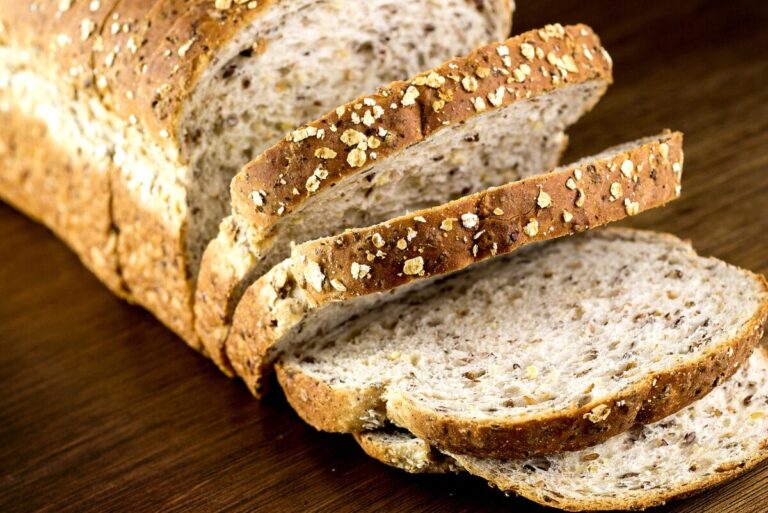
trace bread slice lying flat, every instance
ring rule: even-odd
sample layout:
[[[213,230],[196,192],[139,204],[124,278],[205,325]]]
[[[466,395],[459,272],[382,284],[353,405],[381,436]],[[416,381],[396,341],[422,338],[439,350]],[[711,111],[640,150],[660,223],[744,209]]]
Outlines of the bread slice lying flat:
[[[456,271],[484,259],[508,253],[525,244],[578,232],[666,203],[679,195],[682,164],[682,136],[678,133],[666,133],[606,151],[602,154],[547,173],[471,195],[441,206],[417,212],[367,228],[350,230],[337,236],[305,243],[294,248],[292,255],[251,286],[244,295],[235,312],[232,330],[226,343],[228,357],[238,374],[254,392],[258,393],[261,377],[279,352],[287,343],[300,345],[378,303],[403,294],[410,288],[424,286],[432,278]]]
[[[412,472],[443,472],[463,470],[486,479],[501,490],[515,493],[544,505],[572,511],[628,509],[643,509],[697,493],[740,475],[768,457],[768,357],[763,349],[758,349],[734,376],[705,397],[674,415],[650,425],[638,426],[599,445],[580,451],[530,459],[503,460],[437,453],[424,442],[403,430],[369,432],[355,437],[368,454],[385,463]]]
[[[500,458],[516,458],[584,448],[603,441],[639,423],[652,423],[685,407],[731,375],[750,354],[760,338],[768,310],[768,288],[764,278],[714,259],[697,256],[689,244],[669,235],[642,231],[610,229],[531,247],[382,306],[284,354],[277,365],[278,377],[291,405],[309,424],[326,431],[358,432],[394,422],[442,451]]]
[[[233,373],[224,349],[232,314],[246,286],[289,255],[291,242],[299,243],[340,232],[349,227],[368,226],[415,210],[427,208],[488,187],[543,172],[555,166],[567,140],[564,130],[595,105],[611,81],[611,61],[595,34],[587,27],[553,25],[479,48],[467,56],[451,60],[408,81],[395,82],[370,95],[355,100],[298,129],[243,168],[232,181],[232,215],[222,222],[218,236],[205,251],[196,297],[196,329],[209,355],[225,372]]]

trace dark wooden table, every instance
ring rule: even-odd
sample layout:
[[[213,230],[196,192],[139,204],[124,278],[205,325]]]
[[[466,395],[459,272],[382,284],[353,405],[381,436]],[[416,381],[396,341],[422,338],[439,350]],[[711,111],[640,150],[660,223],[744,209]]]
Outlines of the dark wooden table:
[[[117,300],[79,265],[77,258],[40,226],[0,204],[0,511],[165,511],[544,511],[528,502],[506,496],[470,476],[411,476],[367,459],[348,436],[321,434],[301,423],[278,394],[262,402],[253,401],[242,386],[223,377],[214,366],[190,350],[142,310]],[[712,1],[641,2],[520,0],[514,30],[520,31],[550,22],[586,22],[595,28],[614,57],[616,82],[600,105],[572,131],[569,159],[669,127],[686,132],[684,197],[669,207],[631,219],[634,226],[659,228],[691,239],[700,251],[759,272],[768,273],[768,2]],[[675,503],[658,511],[766,513],[768,509],[768,465],[763,465],[736,481],[690,500]]]

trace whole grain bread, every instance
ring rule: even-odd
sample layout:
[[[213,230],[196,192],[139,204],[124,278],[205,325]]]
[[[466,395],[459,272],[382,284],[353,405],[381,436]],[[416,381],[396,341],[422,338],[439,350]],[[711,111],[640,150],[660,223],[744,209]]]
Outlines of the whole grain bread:
[[[315,118],[338,103],[388,81],[403,78],[488,41],[507,37],[513,2],[506,0],[475,3],[462,0],[388,0],[321,2],[316,0],[239,2],[216,0],[51,0],[19,1],[0,0],[0,90],[4,115],[20,119],[13,130],[37,124],[51,135],[51,146],[26,157],[26,152],[4,153],[13,167],[0,183],[2,197],[50,225],[112,289],[145,306],[195,347],[192,301],[202,251],[229,207],[227,191],[231,178],[241,166],[301,122]],[[17,147],[27,132],[13,133],[2,144]],[[60,155],[61,163],[43,167],[35,158],[51,160]]]
[[[539,30],[529,31],[505,41],[480,47],[465,57],[454,59],[411,79],[380,88],[377,93],[361,97],[292,132],[243,168],[232,181],[232,215],[221,224],[218,237],[209,245],[204,256],[195,302],[197,332],[208,354],[225,372],[233,373],[224,349],[233,312],[247,286],[289,255],[290,245],[337,233],[346,228],[368,226],[411,211],[427,208],[496,185],[534,175],[555,166],[566,141],[564,130],[595,105],[611,81],[611,61],[596,35],[588,27],[551,25]]]
[[[734,376],[705,397],[677,413],[650,425],[640,425],[599,445],[584,450],[530,459],[500,460],[459,455],[443,455],[406,431],[397,429],[356,434],[355,438],[366,453],[386,464],[411,472],[454,472],[463,470],[483,478],[502,491],[511,492],[546,506],[570,511],[601,510],[637,510],[657,506],[672,500],[696,494],[741,475],[768,457],[768,359],[764,349],[758,349]]]
[[[730,376],[751,353],[760,338],[768,312],[768,285],[763,277],[710,258],[699,257],[688,244],[672,236],[651,232],[607,229],[533,247],[382,306],[299,347],[286,351],[277,365],[277,376],[291,405],[309,424],[326,431],[357,432],[393,422],[445,452],[502,458],[516,458],[581,449],[601,442],[639,423],[651,423],[680,410]]]
[[[422,287],[432,278],[450,273],[491,257],[508,253],[525,244],[575,233],[632,215],[675,199],[679,195],[683,156],[681,133],[666,133],[613,148],[599,155],[547,173],[464,197],[442,206],[416,212],[367,228],[350,230],[339,235],[295,246],[291,256],[249,287],[236,309],[226,348],[229,359],[237,373],[254,393],[258,394],[262,376],[284,344],[310,340],[377,303],[404,294],[408,287]]]

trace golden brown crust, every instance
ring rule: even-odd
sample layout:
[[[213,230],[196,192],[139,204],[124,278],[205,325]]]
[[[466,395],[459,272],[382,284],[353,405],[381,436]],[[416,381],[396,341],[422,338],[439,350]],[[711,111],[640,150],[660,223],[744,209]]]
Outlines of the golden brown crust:
[[[510,492],[543,505],[569,511],[616,510],[642,510],[676,500],[692,496],[731,480],[749,471],[768,457],[768,438],[765,438],[755,453],[743,461],[724,467],[719,467],[717,473],[691,480],[676,489],[660,491],[647,490],[644,495],[631,497],[618,495],[610,498],[595,498],[586,494],[577,500],[564,498],[548,493],[545,487],[529,485],[522,481],[504,476],[503,474],[488,471],[488,467],[481,465],[474,465],[471,459],[456,456],[458,460],[452,460],[452,467],[465,470],[488,481],[493,486],[505,492]],[[367,454],[385,464],[405,470],[402,462],[407,459],[380,443],[380,439],[367,433],[354,433],[354,438]],[[439,473],[447,471],[441,464],[441,459],[429,458],[421,471]],[[765,348],[758,348],[757,351],[765,352]]]
[[[498,420],[485,422],[461,419],[438,413],[419,405],[407,396],[388,393],[386,411],[388,418],[442,451],[453,453],[498,458],[522,458],[590,447],[626,430],[636,423],[651,423],[676,412],[707,394],[718,384],[729,378],[751,354],[760,340],[768,313],[768,301],[764,301],[735,337],[683,364],[648,375],[641,381],[612,397],[582,406],[514,419],[506,424]],[[344,400],[349,391],[340,387],[315,395],[311,392],[327,386],[296,370],[278,363],[275,367],[278,379],[291,405],[306,422],[320,430],[343,432],[358,432],[364,430],[365,411],[355,408],[358,404]],[[753,276],[768,293],[768,282],[760,275]],[[596,422],[592,412],[608,412],[607,417],[600,416]],[[632,230],[610,230],[617,234],[632,234]]]
[[[546,506],[568,511],[575,511],[644,510],[651,507],[663,505],[673,500],[678,500],[690,497],[729,481],[747,472],[768,458],[768,451],[762,449],[752,457],[733,468],[714,474],[709,475],[697,480],[692,480],[675,490],[665,491],[649,491],[644,497],[629,499],[619,497],[611,498],[587,498],[577,501],[560,499],[547,494],[545,500],[541,490],[523,483],[514,483],[510,481],[498,482],[488,479],[492,484],[503,491],[515,493],[525,498]],[[483,478],[488,478],[476,469],[472,468],[471,473]]]
[[[271,7],[275,0],[260,0],[256,2],[231,2],[227,8],[217,8],[212,0],[123,0],[71,1],[49,0],[30,2],[0,0],[0,16],[9,40],[18,47],[39,49],[40,69],[48,68],[81,87],[90,87],[95,84],[106,105],[125,120],[134,114],[154,141],[167,148],[178,148],[177,127],[182,106],[193,90],[200,76],[219,49],[244,27]]]
[[[44,123],[13,108],[0,112],[0,198],[31,217],[44,223],[69,245],[80,257],[84,264],[118,296],[127,297],[127,291],[118,267],[116,247],[116,234],[111,223],[109,184],[109,161],[93,162],[75,156],[52,137]]]
[[[507,107],[515,102],[546,94],[566,85],[598,81],[605,87],[611,80],[610,64],[595,35],[586,26],[563,27],[554,25],[541,30],[528,32],[502,43],[495,43],[477,49],[467,57],[454,59],[407,82],[395,82],[372,96],[358,98],[311,124],[294,131],[245,167],[232,182],[233,210],[251,224],[252,239],[268,238],[270,229],[313,194],[330,188],[344,178],[362,172],[375,162],[380,162],[407,149],[411,145],[429,137],[442,127],[467,121],[480,115],[470,100],[482,97],[488,110]],[[209,244],[203,258],[195,303],[197,332],[207,353],[223,372],[231,376],[234,372],[225,351],[225,344],[235,308],[247,283],[221,260],[232,251],[218,239]],[[559,56],[575,54],[574,63],[568,63],[569,69],[579,65],[579,72],[561,70],[562,60],[546,59],[551,51]],[[365,139],[367,165],[360,167],[350,157],[355,150],[360,157],[361,138]],[[519,83],[514,72],[523,64],[536,71]],[[410,88],[420,91],[412,105],[404,105],[403,96]],[[502,85],[506,88],[497,105],[492,105],[489,98]],[[522,44],[529,45],[533,56],[525,57],[520,50]],[[433,103],[445,97],[444,105],[436,113]],[[230,223],[221,230],[238,230]],[[555,81],[542,71],[556,73]],[[440,88],[432,87],[442,80],[444,84]],[[360,118],[356,124],[350,120],[355,116]],[[326,173],[316,171],[321,164]],[[335,153],[337,158],[325,158]],[[254,202],[264,203],[258,208]]]
[[[465,57],[452,60],[407,82],[394,82],[373,95],[360,98],[295,131],[247,165],[231,182],[233,210],[250,221],[257,233],[267,231],[319,190],[332,187],[346,176],[366,170],[379,160],[400,152],[444,127],[463,122],[479,113],[501,108],[522,98],[539,96],[570,84],[594,81],[607,85],[611,80],[611,61],[597,37],[588,26],[580,25],[570,26],[550,25],[543,29],[524,33],[506,41],[481,47]]]
[[[418,451],[422,454],[414,455],[405,453],[406,449],[379,443],[375,433],[353,433],[354,439],[367,455],[387,465],[404,470],[411,473],[450,473],[459,471],[460,467],[452,457],[440,453],[421,440],[413,439],[413,445],[418,445]]]
[[[301,280],[308,265],[317,266],[322,277],[321,290],[291,280],[281,287],[280,295],[300,286],[312,305],[322,305],[386,291],[419,280],[452,272],[494,256],[508,253],[527,243],[554,238],[586,230],[671,201],[679,195],[682,160],[682,133],[665,133],[656,139],[609,158],[540,175],[471,195],[441,206],[408,215],[371,227],[346,231],[340,235],[309,242],[296,247],[291,260],[296,262],[290,274]],[[267,352],[293,327],[275,316],[262,296],[275,288],[268,274],[248,288],[236,309],[226,348],[232,367],[257,396],[260,378],[265,369]],[[632,162],[632,170],[627,174],[620,168],[625,161]]]

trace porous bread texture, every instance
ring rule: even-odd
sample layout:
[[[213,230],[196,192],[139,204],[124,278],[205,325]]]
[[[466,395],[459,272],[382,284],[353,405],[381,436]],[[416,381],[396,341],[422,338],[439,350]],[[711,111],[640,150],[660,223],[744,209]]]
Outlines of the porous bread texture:
[[[715,385],[731,375],[759,341],[768,311],[768,288],[764,278],[716,260],[698,256],[688,244],[670,235],[628,230],[607,230],[539,246],[499,260],[378,308],[282,356],[277,375],[290,403],[304,419],[319,429],[354,432],[383,425],[388,418],[443,451],[501,458],[516,458],[579,449],[604,441],[638,423],[650,423],[673,413],[708,393]]]
[[[611,81],[611,62],[595,34],[587,27],[553,25],[477,49],[406,82],[394,83],[372,95],[362,97],[293,132],[246,166],[232,181],[233,215],[221,225],[219,236],[205,252],[196,302],[197,330],[209,354],[226,373],[232,371],[222,350],[232,313],[246,287],[288,254],[290,242],[300,243],[350,227],[365,226],[410,211],[431,206],[489,186],[540,173],[554,165],[565,142],[564,129],[593,107]]]
[[[609,150],[599,156],[543,174],[471,195],[441,206],[417,212],[367,228],[350,230],[339,235],[302,244],[294,248],[291,258],[277,266],[247,289],[234,314],[232,329],[226,343],[227,355],[237,373],[255,393],[259,393],[260,378],[285,341],[296,344],[311,340],[374,304],[403,294],[407,287],[422,285],[427,279],[459,270],[478,261],[507,253],[526,243],[562,236],[619,219],[662,204],[679,196],[682,167],[682,134],[666,133]]]
[[[734,376],[703,398],[677,413],[652,424],[637,426],[596,446],[579,451],[529,459],[502,460],[461,455],[439,455],[425,442],[402,430],[363,433],[355,436],[365,451],[376,459],[409,472],[445,472],[461,469],[488,480],[490,484],[506,492],[512,492],[546,506],[570,511],[643,509],[663,504],[674,499],[692,495],[741,475],[768,457],[768,360],[764,349],[758,349]]]
[[[89,254],[105,255],[103,269],[89,265],[116,289],[146,307],[194,346],[192,299],[202,248],[214,234],[227,202],[226,194],[218,195],[240,164],[273,142],[289,128],[389,79],[404,77],[489,40],[507,36],[512,2],[501,0],[479,5],[458,0],[404,2],[400,0],[271,2],[267,0],[219,9],[209,0],[147,2],[142,0],[90,2],[12,2],[0,1],[0,88],[10,82],[24,86],[6,88],[9,103],[29,107],[18,114],[44,122],[63,152],[79,153],[72,159],[85,169],[69,173],[64,167],[42,179],[23,177],[25,187],[12,182],[3,187],[3,196],[25,193],[38,182],[56,183],[60,188],[87,190],[97,198],[78,215],[91,223],[61,223],[65,226],[79,225],[78,232],[62,234],[88,262]],[[335,29],[336,37],[304,27],[341,18],[348,28]],[[24,198],[13,203],[31,205],[51,205]],[[41,211],[34,214],[53,225]],[[447,16],[431,16],[436,8]],[[396,10],[409,20],[391,14]],[[266,102],[269,112],[260,112]]]
[[[198,259],[229,210],[229,187],[232,176],[245,164],[302,122],[314,119],[341,102],[389,82],[410,76],[481,44],[503,37],[509,32],[510,7],[507,1],[494,0],[481,8],[463,0],[440,0],[436,2],[404,2],[400,0],[369,0],[365,2],[324,2],[305,0],[297,2],[282,2],[279,7],[270,9],[254,24],[247,26],[220,51],[202,76],[191,99],[181,114],[181,148],[197,175],[188,200],[190,209],[199,209],[201,214],[191,218],[188,252]]]

